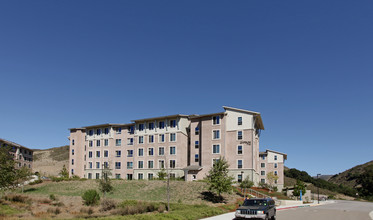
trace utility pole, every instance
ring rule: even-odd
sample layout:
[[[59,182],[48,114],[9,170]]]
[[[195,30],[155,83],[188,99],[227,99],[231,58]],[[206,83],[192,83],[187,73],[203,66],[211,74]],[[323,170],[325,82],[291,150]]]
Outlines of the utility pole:
[[[319,184],[317,190],[318,188],[318,203],[319,205],[319,200],[320,202],[319,197]],[[320,175],[321,177],[321,174],[317,174],[317,178],[318,180]]]

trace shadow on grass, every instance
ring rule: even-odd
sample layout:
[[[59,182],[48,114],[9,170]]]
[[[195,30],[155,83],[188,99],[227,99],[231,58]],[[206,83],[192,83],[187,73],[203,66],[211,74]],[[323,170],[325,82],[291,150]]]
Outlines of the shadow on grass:
[[[205,191],[201,193],[201,199],[215,203],[221,203],[226,202],[222,196],[219,196],[212,192],[208,191]]]
[[[24,190],[25,194],[27,192],[33,192],[38,190],[35,188],[28,188],[30,189],[26,189]]]

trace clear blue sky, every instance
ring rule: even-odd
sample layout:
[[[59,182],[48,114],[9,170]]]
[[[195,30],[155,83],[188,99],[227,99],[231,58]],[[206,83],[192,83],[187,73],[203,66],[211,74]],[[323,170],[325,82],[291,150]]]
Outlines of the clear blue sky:
[[[126,123],[133,119],[173,114],[198,114],[220,112],[224,105],[261,112],[265,127],[260,140],[261,150],[270,149],[288,153],[287,166],[304,170],[312,174],[334,174],[373,159],[373,0],[351,1],[338,0],[286,1],[263,1],[259,0],[231,1],[77,1],[9,1],[0,1],[0,137],[33,148],[44,149],[68,144],[69,128],[104,123]]]

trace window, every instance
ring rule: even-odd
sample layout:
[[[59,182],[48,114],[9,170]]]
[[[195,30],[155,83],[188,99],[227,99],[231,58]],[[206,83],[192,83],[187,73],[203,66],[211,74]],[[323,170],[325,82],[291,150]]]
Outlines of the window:
[[[150,130],[154,130],[154,123],[152,122],[148,124],[149,131]]]
[[[88,173],[88,179],[92,179],[92,173]]]
[[[148,156],[153,156],[154,154],[154,148],[148,148]]]
[[[104,130],[104,134],[107,134],[105,135],[109,134],[109,128],[105,128]]]
[[[118,150],[116,152],[116,157],[121,157],[121,152],[122,151]]]
[[[153,135],[149,135],[149,143],[154,143],[154,136]]]
[[[265,176],[265,171],[261,171],[261,176]]]
[[[74,169],[71,169],[71,174],[74,175]]]
[[[115,169],[121,169],[121,162],[115,162]]]
[[[237,178],[237,182],[242,182],[242,174],[238,174]]]
[[[143,144],[144,142],[144,137],[143,136],[139,136],[139,144]]]
[[[121,132],[122,128],[118,127],[117,129],[116,127],[116,132],[117,134],[121,134]]]
[[[89,130],[89,136],[93,136],[93,130]]]
[[[170,173],[170,179],[176,179],[176,174],[174,173]]]
[[[144,129],[144,124],[139,124],[139,131],[143,131]]]
[[[143,148],[139,148],[138,151],[138,156],[143,156],[144,154]]]
[[[195,141],[195,147],[196,149],[199,148],[199,141]]]
[[[220,145],[216,144],[218,145],[213,145],[213,154],[219,154],[220,152]]]
[[[134,134],[134,126],[130,126],[129,128],[129,132],[130,134]]]
[[[265,179],[261,179],[261,183],[265,183]]]
[[[154,161],[150,160],[149,162],[148,160],[148,168],[151,169],[154,167]]]
[[[109,139],[105,139],[104,142],[104,146],[108,146],[109,141],[107,140]]]
[[[74,150],[73,148],[71,153],[72,153],[73,156],[74,154]]]
[[[97,140],[96,142],[96,146],[99,147],[100,145],[100,140]]]
[[[97,129],[96,132],[97,135],[101,135],[101,129]]]
[[[93,141],[89,141],[89,147],[92,147],[93,145]]]
[[[214,158],[213,161],[213,165],[215,165],[219,160],[219,158]]]
[[[96,158],[100,158],[100,151],[96,151]]]
[[[158,154],[159,156],[163,156],[164,154],[164,147],[159,147],[159,151]]]
[[[100,167],[100,162],[96,162],[96,168],[99,169]]]
[[[138,168],[140,169],[144,168],[143,166],[143,164],[144,166],[143,161],[138,161]]]
[[[275,180],[275,184],[279,183],[278,182],[278,180]]]
[[[138,180],[142,180],[143,178],[143,173],[138,173]]]
[[[172,146],[171,148],[170,146],[170,155],[175,155],[176,153],[176,147]]]
[[[164,129],[164,121],[160,121],[158,124],[159,129]]]
[[[127,141],[128,146],[129,145],[133,145],[133,138],[128,138]]]
[[[159,142],[163,143],[164,141],[165,143],[165,135],[164,134],[160,134],[159,137]]]
[[[151,180],[153,179],[153,173],[148,173],[148,179]]]
[[[121,175],[119,174],[115,174],[115,178],[117,179],[121,179]]]
[[[133,162],[127,162],[127,169],[133,169]]]
[[[170,133],[170,142],[175,142],[176,140],[176,133]]]
[[[164,160],[159,160],[159,169],[165,168]]]
[[[198,125],[195,129],[195,135],[199,135],[199,128]]]
[[[99,179],[100,177],[100,173],[96,173],[96,179]]]
[[[274,165],[274,168],[277,168],[278,166],[278,164],[276,162]]]
[[[108,157],[108,153],[109,153],[106,149],[104,152],[104,157]]]
[[[176,166],[176,160],[170,160],[170,166],[168,167],[172,168],[175,168]]]
[[[116,146],[121,146],[121,139],[116,139]]]
[[[92,169],[93,167],[93,163],[91,162],[89,162],[89,168]]]
[[[238,140],[242,140],[243,139],[242,132],[243,131],[238,131],[237,134],[237,138]]]
[[[133,179],[133,175],[131,174],[127,174],[127,180],[132,180]]]
[[[237,168],[239,169],[243,167],[243,164],[242,160],[238,160],[237,163]]]
[[[195,162],[199,162],[199,154],[195,154]]]
[[[74,165],[74,159],[72,159],[71,164]]]
[[[265,163],[261,163],[261,168],[265,168]]]
[[[263,155],[262,158],[262,160],[265,160],[265,155]]]
[[[72,145],[76,144],[75,143],[74,138],[72,141]]]
[[[219,125],[220,123],[220,116],[213,116],[213,125]]]
[[[109,168],[108,162],[104,162],[103,166],[104,164],[104,168]]]
[[[237,146],[237,153],[238,155],[242,155],[243,153],[242,145],[238,145],[240,146]]]
[[[176,120],[170,120],[170,127],[172,128],[176,127]]]
[[[242,117],[238,117],[238,125],[242,125]]]
[[[220,130],[213,130],[213,139],[220,139]]]
[[[133,150],[127,150],[127,157],[133,157]]]
[[[274,171],[275,176],[279,175],[278,174],[278,172],[276,171]]]
[[[277,155],[275,155],[274,158],[274,160],[277,160]]]

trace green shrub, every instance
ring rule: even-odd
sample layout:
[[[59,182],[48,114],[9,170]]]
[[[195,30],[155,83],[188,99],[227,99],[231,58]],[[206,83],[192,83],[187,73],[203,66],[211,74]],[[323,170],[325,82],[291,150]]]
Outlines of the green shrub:
[[[29,197],[21,195],[15,194],[12,194],[4,196],[4,199],[8,201],[14,202],[27,203],[30,199]]]
[[[85,191],[83,195],[82,194],[82,198],[83,200],[85,205],[94,205],[98,204],[98,203],[100,199],[100,197],[97,191],[92,189],[90,190]]]
[[[43,180],[39,179],[34,181],[29,183],[29,185],[34,185],[38,184],[43,183]]]
[[[54,194],[50,194],[49,197],[50,200],[55,201],[57,200],[56,196]]]

